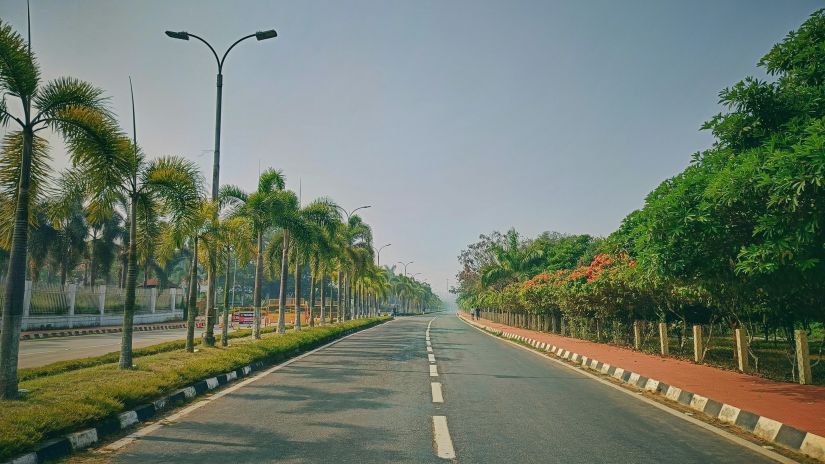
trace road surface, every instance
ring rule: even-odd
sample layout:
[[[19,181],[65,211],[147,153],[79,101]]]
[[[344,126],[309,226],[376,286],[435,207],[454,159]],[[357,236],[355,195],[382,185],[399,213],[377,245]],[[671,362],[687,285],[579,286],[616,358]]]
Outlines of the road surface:
[[[122,333],[106,333],[64,337],[56,337],[28,340],[22,340],[20,344],[19,367],[23,368],[40,366],[59,361],[103,355],[110,352],[119,351]],[[151,331],[133,331],[133,347],[138,348],[163,342],[182,339],[186,338],[186,328]],[[196,338],[201,336],[203,329],[196,329]],[[220,333],[219,328],[216,333]]]
[[[452,461],[466,463],[762,463],[773,462],[721,437],[562,366],[477,331],[449,314],[434,319],[429,334],[432,352],[428,351],[425,336],[431,317],[403,318],[354,335],[243,386],[227,387],[234,390],[120,448],[106,459],[118,463],[327,463],[419,463]]]

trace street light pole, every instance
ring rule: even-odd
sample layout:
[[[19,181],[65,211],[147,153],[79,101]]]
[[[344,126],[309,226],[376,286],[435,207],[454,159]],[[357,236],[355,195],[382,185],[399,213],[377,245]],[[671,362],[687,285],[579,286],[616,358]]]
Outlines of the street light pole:
[[[371,208],[372,205],[366,205],[358,207],[348,212],[347,211],[347,210],[340,206],[336,205],[336,207],[342,211],[347,217],[347,223],[348,223],[351,216],[353,214],[357,211],[363,209]]]
[[[404,275],[406,278],[407,272],[407,266],[410,264],[414,263],[414,261],[412,261],[405,263],[401,261],[396,262],[404,267]]]
[[[217,67],[216,86],[216,109],[212,184],[212,200],[217,200],[219,188],[220,154],[221,121],[222,109],[222,98],[223,78],[222,69],[225,61],[230,51],[241,42],[250,38],[254,37],[259,41],[277,37],[277,32],[274,29],[266,31],[260,31],[243,37],[234,42],[224,53],[220,59],[214,48],[204,39],[197,35],[183,31],[178,32],[170,31],[164,33],[171,38],[182,40],[187,40],[191,37],[205,44],[210,50],[216,60]]]
[[[381,267],[380,266],[380,254],[382,249],[386,247],[391,246],[391,243],[387,243],[379,248],[377,252],[377,266]]]
[[[200,36],[183,31],[165,31],[166,35],[171,38],[188,41],[191,37],[205,44],[210,50],[216,60],[217,67],[216,86],[216,109],[214,143],[211,199],[217,202],[220,185],[219,181],[220,161],[220,148],[223,80],[222,68],[230,51],[241,42],[250,38],[254,37],[259,41],[277,37],[277,32],[273,29],[265,31],[261,31],[242,37],[236,41],[224,52],[220,58],[214,48],[204,39]],[[217,269],[215,263],[210,262],[208,269],[207,282],[208,280],[206,318],[206,333],[204,339],[204,345],[213,346],[215,342],[214,333],[215,290]]]

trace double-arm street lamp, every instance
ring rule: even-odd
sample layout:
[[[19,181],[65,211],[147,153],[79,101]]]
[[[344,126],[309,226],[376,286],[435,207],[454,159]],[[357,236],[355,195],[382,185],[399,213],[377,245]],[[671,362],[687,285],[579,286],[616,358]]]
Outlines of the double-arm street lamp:
[[[188,41],[191,37],[203,43],[208,47],[215,57],[218,69],[216,81],[216,112],[214,142],[212,182],[211,200],[216,201],[218,197],[220,185],[220,147],[223,79],[222,69],[229,52],[242,41],[255,37],[259,41],[277,37],[277,32],[272,29],[265,31],[261,31],[242,37],[234,42],[220,58],[213,47],[204,39],[197,35],[183,31],[165,31],[166,35],[171,38]],[[213,334],[213,311],[216,307],[214,300],[216,277],[216,263],[210,263],[208,269],[208,276],[207,309],[207,323],[205,341],[207,345],[214,345],[215,341]]]
[[[391,243],[387,243],[379,248],[377,252],[377,266],[381,267],[380,266],[380,254],[382,249],[386,247],[391,246]]]
[[[351,216],[357,211],[363,209],[371,208],[372,205],[366,205],[358,207],[348,212],[347,210],[340,206],[335,206],[342,211],[347,217],[347,223],[348,223]]]
[[[217,88],[215,134],[213,164],[212,189],[212,200],[217,200],[219,188],[220,154],[221,119],[223,78],[222,69],[228,53],[237,45],[241,42],[254,37],[259,41],[277,37],[277,32],[273,29],[265,31],[260,31],[243,37],[234,42],[224,53],[222,57],[219,57],[215,49],[204,39],[197,35],[183,31],[166,31],[165,34],[170,37],[175,39],[186,40],[193,38],[203,43],[208,47],[215,57],[218,68],[216,83]]]
[[[396,262],[404,267],[404,275],[406,278],[407,272],[407,266],[410,264],[414,263],[414,261],[412,261],[405,263],[401,261]]]

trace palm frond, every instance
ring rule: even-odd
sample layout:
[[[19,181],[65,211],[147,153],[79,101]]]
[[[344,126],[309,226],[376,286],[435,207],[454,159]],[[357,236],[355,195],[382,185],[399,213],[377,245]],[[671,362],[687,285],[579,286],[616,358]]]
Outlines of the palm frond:
[[[62,112],[76,108],[82,108],[96,112],[109,119],[113,119],[113,115],[108,107],[108,98],[104,97],[103,91],[89,83],[72,77],[61,77],[47,83],[40,88],[33,101],[40,113],[33,118],[34,123],[38,123],[41,118],[60,117]]]
[[[26,98],[34,95],[39,84],[40,70],[33,55],[29,53],[27,44],[23,37],[8,24],[0,20],[0,93],[5,93],[4,89],[16,96]]]
[[[282,171],[271,168],[265,171],[260,175],[258,189],[257,191],[262,193],[267,192],[271,192],[277,190],[283,190],[285,187],[285,177]]]

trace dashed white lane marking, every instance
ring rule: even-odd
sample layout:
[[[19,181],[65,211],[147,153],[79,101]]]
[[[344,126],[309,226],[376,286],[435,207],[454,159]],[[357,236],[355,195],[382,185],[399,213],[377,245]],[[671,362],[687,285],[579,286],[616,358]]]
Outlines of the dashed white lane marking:
[[[431,341],[427,340],[426,345],[427,343],[428,348],[429,347],[433,346],[431,345]]]
[[[454,459],[456,456],[448,429],[446,416],[433,416],[433,428],[434,440],[438,457],[445,459]]]
[[[441,383],[437,382],[431,382],[432,398],[432,403],[442,403],[444,402]]]
[[[430,376],[432,377],[436,377],[438,376],[437,367],[435,364],[431,364],[429,367],[430,371]]]
[[[427,352],[432,353],[433,351],[431,346],[427,346],[427,348],[426,346]]]
[[[430,363],[434,363],[436,362],[435,358],[433,354],[428,354],[428,359]]]

